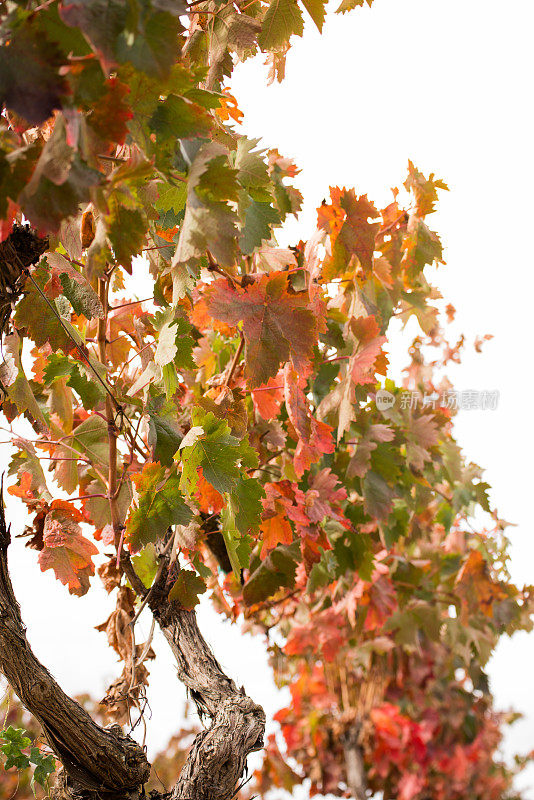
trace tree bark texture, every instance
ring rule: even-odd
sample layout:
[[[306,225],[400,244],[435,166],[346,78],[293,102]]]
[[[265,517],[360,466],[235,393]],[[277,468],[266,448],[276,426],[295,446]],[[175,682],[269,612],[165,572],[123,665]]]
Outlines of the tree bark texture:
[[[102,793],[120,793],[137,788],[149,779],[150,767],[143,749],[132,739],[113,730],[106,730],[97,725],[82,707],[64,693],[47,669],[37,659],[28,644],[19,606],[14,595],[7,564],[7,551],[11,536],[5,522],[3,505],[0,501],[0,669],[22,702],[41,724],[49,745],[62,763],[77,790],[90,790]]]
[[[367,789],[366,774],[361,749],[359,743],[359,725],[355,725],[346,731],[343,737],[343,742],[347,779],[347,785],[354,800],[366,800],[367,796]]]
[[[82,707],[66,695],[31,650],[8,572],[7,557],[10,534],[5,521],[2,495],[0,490],[0,669],[22,702],[41,724],[48,743],[63,765],[59,793],[75,798],[139,798],[150,773],[150,765],[142,748],[116,725],[105,729],[96,724]],[[158,576],[146,599],[176,659],[178,674],[196,704],[201,719],[209,721],[209,727],[197,736],[172,794],[173,800],[231,800],[244,771],[248,754],[262,748],[266,714],[223,671],[198,628],[195,613],[168,601],[169,581],[169,556],[163,552]]]
[[[247,697],[243,688],[239,689],[224,673],[198,628],[195,613],[167,601],[168,585],[168,569],[163,569],[150,594],[149,605],[176,659],[178,676],[189,691],[201,718],[209,717],[211,726],[196,737],[173,793],[174,800],[231,800],[236,790],[236,785],[243,774],[248,754],[264,747],[265,715],[263,709]]]

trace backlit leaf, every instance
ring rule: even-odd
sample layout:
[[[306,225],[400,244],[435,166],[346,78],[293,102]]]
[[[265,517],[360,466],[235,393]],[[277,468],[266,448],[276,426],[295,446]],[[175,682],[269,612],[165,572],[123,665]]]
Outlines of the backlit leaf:
[[[186,504],[180,490],[180,480],[175,473],[168,473],[160,463],[146,463],[142,472],[132,477],[139,497],[136,506],[132,508],[126,521],[126,538],[134,552],[150,542],[155,542],[165,534],[169,526],[176,524],[187,525],[193,514]]]
[[[246,347],[246,375],[250,386],[255,387],[265,383],[277,374],[280,366],[290,359],[297,370],[306,368],[318,335],[319,324],[306,292],[291,295],[288,291],[288,276],[282,272],[275,272],[263,277],[247,288],[230,287],[225,280],[219,280],[207,290],[205,296],[209,313],[215,318],[232,325],[242,321]]]

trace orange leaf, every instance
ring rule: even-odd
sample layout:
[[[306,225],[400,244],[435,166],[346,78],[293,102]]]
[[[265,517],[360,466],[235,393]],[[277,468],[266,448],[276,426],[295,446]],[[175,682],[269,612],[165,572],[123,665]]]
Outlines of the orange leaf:
[[[55,507],[50,510],[46,516],[44,524],[43,537],[44,547],[38,558],[41,570],[45,571],[52,568],[58,580],[64,585],[68,586],[70,593],[80,596],[85,594],[89,588],[89,576],[94,574],[94,565],[91,557],[99,552],[94,544],[82,536],[80,526],[76,523],[80,515],[70,504],[64,501],[54,501]]]
[[[320,329],[320,324],[307,292],[289,293],[289,276],[285,271],[262,276],[252,285],[231,287],[225,279],[218,280],[206,290],[205,296],[208,312],[215,318],[232,325],[242,321],[246,347],[245,362],[245,375],[251,388],[258,387],[277,375],[280,366],[290,359],[297,370],[304,371],[308,368]]]
[[[211,514],[216,514],[221,511],[225,504],[222,496],[205,478],[202,472],[202,468],[199,468],[199,475],[195,497],[199,505],[200,510],[204,513]]]
[[[293,540],[293,532],[290,524],[284,515],[280,513],[262,522],[260,526],[260,531],[262,535],[262,543],[261,558],[263,559],[268,555],[269,551],[273,549],[279,544],[290,544]]]
[[[18,497],[22,499],[34,499],[34,495],[31,489],[32,481],[32,474],[28,472],[23,472],[20,477],[20,484],[9,486],[7,490],[10,495]]]

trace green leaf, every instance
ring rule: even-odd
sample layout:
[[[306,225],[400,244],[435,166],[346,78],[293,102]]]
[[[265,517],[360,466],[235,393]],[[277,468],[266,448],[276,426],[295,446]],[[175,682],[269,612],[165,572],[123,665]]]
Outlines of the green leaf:
[[[158,461],[165,466],[171,466],[173,462],[173,457],[178,450],[184,434],[176,421],[177,411],[176,407],[172,402],[165,404],[154,400],[148,407],[149,419],[148,443],[152,450],[153,461]]]
[[[55,758],[51,755],[45,755],[36,747],[32,747],[30,753],[30,760],[35,766],[32,779],[32,784],[36,782],[43,787],[46,786],[49,775],[55,772]]]
[[[322,30],[326,14],[325,6],[326,4],[326,0],[301,0],[302,3],[306,10],[309,14],[320,32],[322,32]]]
[[[100,300],[88,282],[79,273],[75,273],[79,278],[62,271],[60,277],[63,293],[68,299],[77,315],[82,314],[88,319],[97,318],[102,318],[104,314],[103,308]]]
[[[155,131],[159,141],[194,138],[205,136],[210,132],[212,125],[211,119],[203,107],[180,96],[171,94],[160,103],[152,116],[149,124],[151,129]]]
[[[241,477],[235,488],[229,496],[229,503],[234,514],[236,527],[243,534],[256,531],[258,530],[263,509],[261,498],[265,497],[265,492],[259,481],[254,478],[245,478]]]
[[[254,150],[260,140],[258,139],[252,139],[242,136],[238,140],[235,158],[235,166],[238,171],[238,181],[247,190],[263,188],[269,186],[269,178],[265,156],[265,150]]]
[[[107,439],[107,423],[101,416],[94,414],[89,417],[74,429],[72,436],[72,446],[86,455],[94,462],[98,465],[108,466],[109,462],[109,453]]]
[[[243,567],[247,567],[248,563],[242,565],[239,558],[237,549],[241,536],[236,527],[235,516],[231,507],[229,505],[221,511],[221,531],[232,569],[237,581],[241,582],[241,571]]]
[[[198,263],[208,249],[222,267],[233,267],[237,253],[238,219],[236,212],[227,202],[210,200],[206,192],[198,194],[196,190],[211,161],[221,156],[228,159],[228,150],[218,142],[210,142],[201,146],[192,161],[188,178],[188,196],[184,220],[181,229],[178,243],[172,264],[173,273],[182,264]]]
[[[158,567],[158,560],[154,544],[148,543],[138,555],[133,556],[132,560],[135,571],[146,587],[149,588],[153,583]]]
[[[30,764],[30,759],[21,751],[31,745],[31,740],[26,734],[26,730],[9,725],[7,729],[0,731],[0,738],[4,743],[0,745],[0,749],[6,757],[6,761],[4,766],[5,770],[15,767],[19,769],[27,768]]]
[[[3,350],[4,360],[0,367],[0,382],[10,399],[17,407],[20,412],[27,412],[42,433],[48,430],[47,423],[37,402],[23,369],[21,359],[21,341],[16,331],[9,335],[5,336]]]
[[[258,530],[263,509],[261,498],[265,496],[265,491],[256,479],[250,478],[240,478],[233,492],[227,495],[227,505],[221,513],[221,530],[232,568],[237,580],[241,581],[241,569],[249,567],[253,539],[248,533]]]
[[[248,606],[264,601],[273,595],[281,588],[289,588],[294,587],[296,566],[300,558],[300,543],[296,541],[290,545],[278,545],[252,573],[243,589],[243,599]]]
[[[55,252],[47,254],[46,259],[51,272],[52,281],[59,279],[64,295],[70,302],[76,314],[83,314],[87,319],[98,318],[103,318],[104,312],[100,299],[86,278],[77,270],[59,253]]]
[[[262,241],[270,239],[272,235],[271,226],[280,223],[280,213],[267,202],[258,202],[253,200],[249,205],[246,211],[244,223],[239,241],[241,249],[244,254],[251,254],[255,249],[261,245]]]
[[[159,197],[155,204],[158,211],[165,213],[171,210],[177,215],[184,209],[187,197],[187,183],[184,181],[175,186],[171,186],[167,185],[163,187],[159,187]]]
[[[180,569],[177,578],[170,591],[168,597],[170,601],[177,602],[187,610],[191,610],[199,603],[199,595],[205,592],[207,587],[204,582],[194,570]]]
[[[137,550],[150,542],[154,542],[165,534],[169,526],[176,524],[187,525],[192,517],[192,512],[186,504],[180,490],[180,482],[178,476],[174,473],[168,474],[162,465],[156,462],[146,464],[140,474],[134,476],[138,497],[137,507],[132,508],[126,522],[126,535],[133,548]]]
[[[237,182],[237,170],[230,168],[226,155],[219,155],[211,159],[207,164],[206,170],[201,174],[195,189],[196,194],[204,202],[222,202],[233,201],[237,202],[239,198],[239,188]]]
[[[148,221],[142,211],[138,208],[128,208],[123,205],[120,196],[112,196],[109,203],[110,213],[106,218],[108,237],[117,262],[129,269],[133,257],[141,253],[143,247],[148,226]]]
[[[52,385],[55,380],[64,377],[68,377],[67,383],[79,396],[85,409],[90,410],[103,400],[105,396],[104,390],[100,383],[95,380],[92,371],[89,378],[80,370],[85,369],[85,365],[75,363],[64,356],[52,353],[49,357],[44,370],[44,381],[46,386]]]
[[[158,343],[154,357],[155,363],[162,367],[172,362],[177,369],[194,369],[196,365],[192,355],[194,342],[191,336],[191,325],[185,317],[176,315],[175,309],[170,308],[156,314],[154,320],[154,325],[158,333]]]
[[[97,405],[104,400],[106,394],[100,383],[96,381],[92,372],[90,379],[80,371],[79,365],[73,365],[71,375],[67,383],[79,396],[82,402],[83,406],[86,410],[92,410]]]
[[[365,509],[367,513],[376,518],[382,520],[387,519],[391,510],[395,492],[380,475],[370,469],[365,475],[362,483],[363,487],[364,503]]]
[[[338,565],[335,555],[332,551],[323,551],[319,562],[314,564],[310,572],[306,588],[308,593],[312,593],[318,589],[331,583],[335,578]]]
[[[406,535],[408,530],[409,517],[409,513],[405,504],[397,501],[394,506],[393,511],[388,521],[388,525],[382,528],[385,543],[388,549],[392,547],[399,539],[402,536]]]
[[[55,300],[50,301],[58,317],[54,314],[32,281],[26,284],[24,297],[20,301],[17,306],[14,319],[15,325],[20,331],[26,331],[28,335],[35,343],[39,347],[49,343],[53,351],[62,350],[67,353],[73,350],[74,346],[66,331],[71,331],[76,342],[81,339],[66,320],[58,320],[59,312]],[[38,267],[32,272],[32,278],[42,291],[50,279],[50,275],[45,260],[42,260]]]
[[[192,428],[181,443],[182,475],[180,481],[180,488],[189,495],[193,492],[198,482],[198,469],[202,468],[204,477],[218,491],[222,493],[231,491],[237,486],[242,468],[252,468],[257,465],[257,455],[245,439],[239,440],[230,433],[230,428],[224,420],[218,420],[212,412],[205,413],[202,409],[194,409],[192,416]]]
[[[289,41],[290,37],[294,34],[302,37],[303,29],[303,20],[302,13],[295,0],[272,0],[266,13],[258,40],[260,47],[265,50],[281,50]]]

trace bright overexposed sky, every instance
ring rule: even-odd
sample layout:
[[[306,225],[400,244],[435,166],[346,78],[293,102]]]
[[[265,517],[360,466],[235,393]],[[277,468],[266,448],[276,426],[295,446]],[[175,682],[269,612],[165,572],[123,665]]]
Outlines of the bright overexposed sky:
[[[298,221],[288,224],[283,243],[307,238],[315,228],[315,208],[327,194],[329,185],[353,186],[380,205],[389,202],[389,188],[403,182],[409,157],[422,171],[434,172],[448,183],[451,191],[442,195],[439,211],[429,221],[442,236],[447,264],[434,275],[441,292],[457,309],[457,329],[472,338],[477,334],[494,334],[480,356],[469,350],[461,365],[450,371],[457,389],[500,390],[497,411],[460,411],[455,433],[469,459],[483,466],[501,516],[512,521],[512,578],[518,583],[534,583],[534,544],[531,519],[533,441],[529,419],[534,387],[529,374],[534,294],[534,259],[530,239],[534,179],[532,99],[534,4],[528,0],[377,0],[371,8],[358,9],[348,15],[328,18],[321,37],[308,21],[303,39],[297,39],[289,55],[285,83],[268,87],[261,57],[238,68],[230,86],[245,116],[242,131],[295,160],[302,171],[297,180],[306,202]],[[35,568],[36,555],[16,539],[11,551],[13,578],[32,645],[66,690],[73,693],[88,690],[99,696],[120,669],[103,636],[91,627],[108,617],[113,603],[100,586],[83,598],[70,597],[50,572],[42,574]],[[534,695],[531,676],[534,662],[534,634],[522,634],[501,643],[489,666],[497,706],[525,712],[506,739],[506,754],[534,748]],[[274,688],[261,641],[242,636],[237,626],[231,627],[203,604],[199,622],[222,664],[271,715],[286,701]],[[149,696],[153,716],[149,724],[148,746],[153,753],[180,725],[185,693],[177,680],[163,642],[157,641],[162,658],[152,666]],[[13,529],[22,528],[24,519],[19,501],[9,501]],[[534,800],[533,769],[520,780],[525,800]],[[140,625],[147,634],[150,621],[141,617]]]

